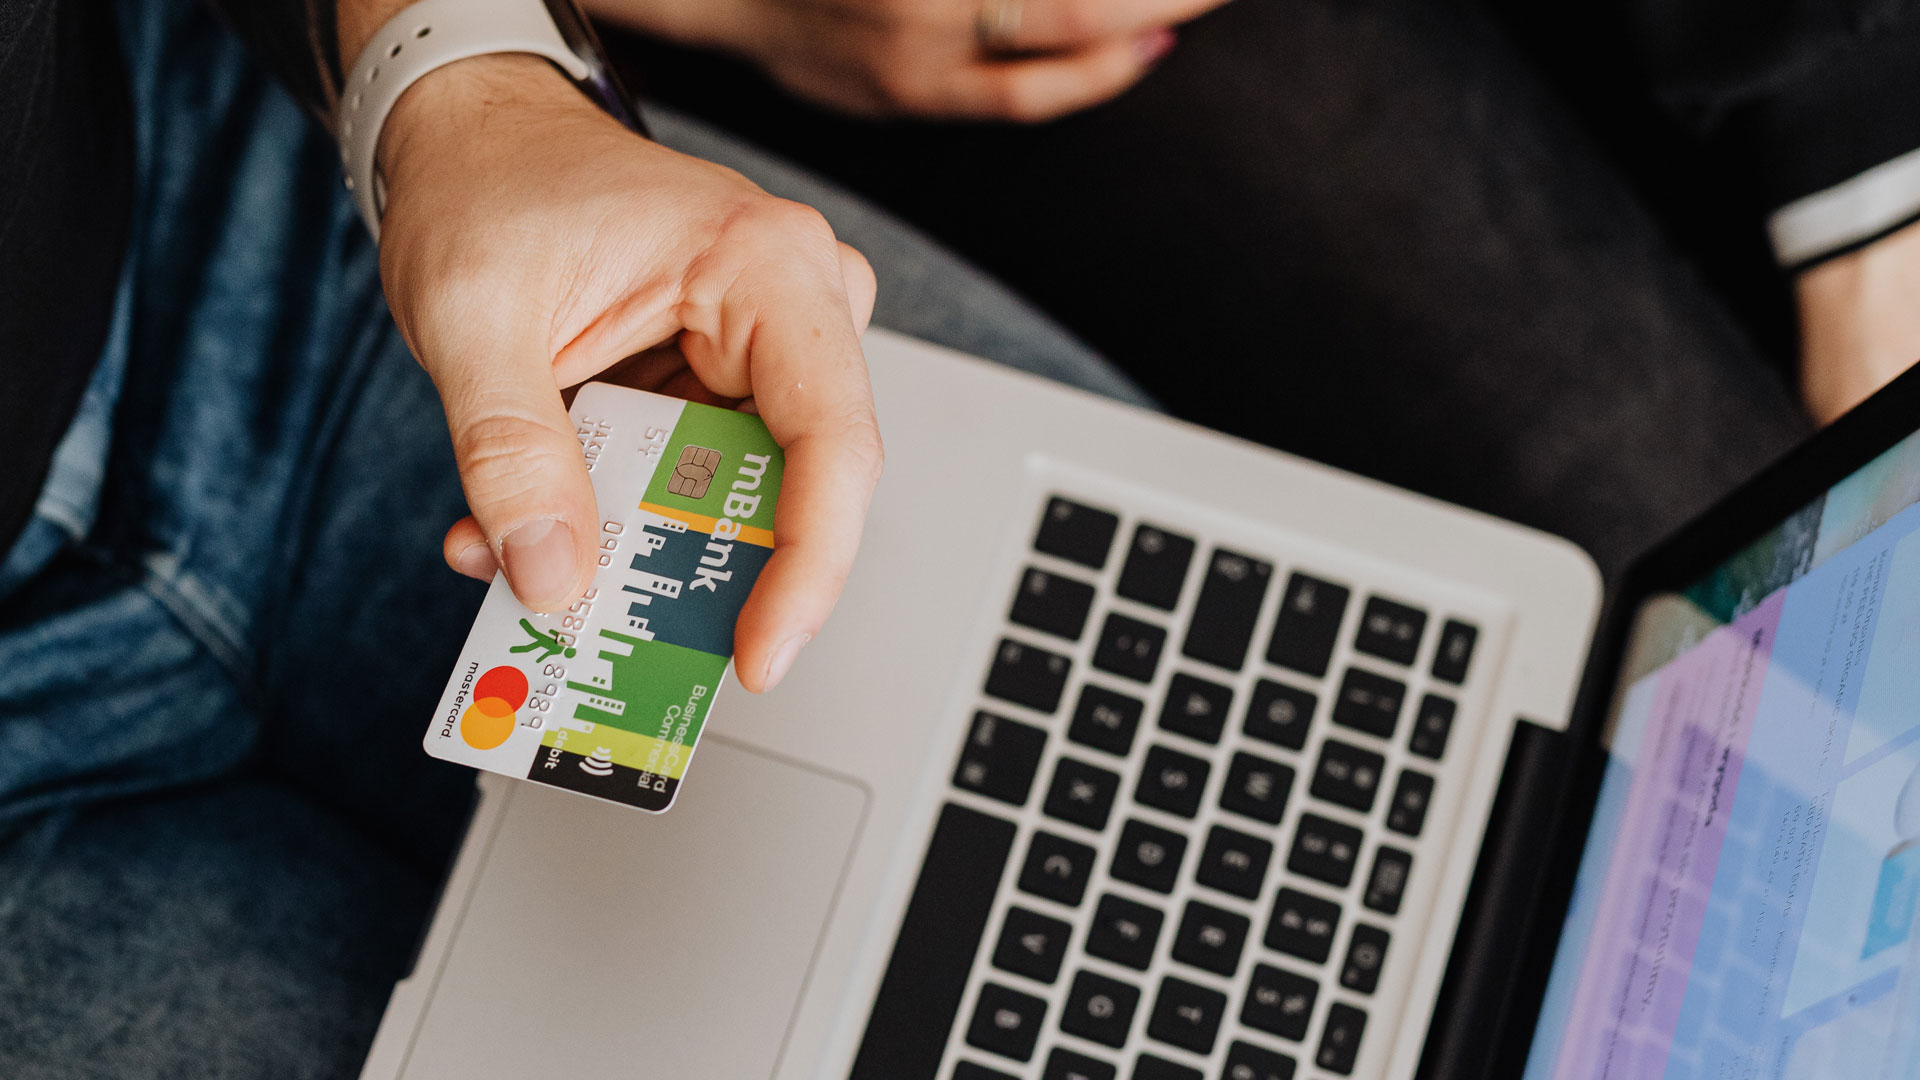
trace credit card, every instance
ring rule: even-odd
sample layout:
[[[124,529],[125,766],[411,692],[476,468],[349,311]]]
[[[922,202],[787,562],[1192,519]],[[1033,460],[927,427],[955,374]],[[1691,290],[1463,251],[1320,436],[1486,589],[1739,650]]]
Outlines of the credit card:
[[[737,615],[772,551],[774,517],[784,458],[757,416],[599,382],[580,388],[570,411],[599,506],[597,569],[589,591],[567,611],[539,615],[519,603],[501,574],[491,585],[422,745],[435,757],[660,813],[674,803],[731,658]]]

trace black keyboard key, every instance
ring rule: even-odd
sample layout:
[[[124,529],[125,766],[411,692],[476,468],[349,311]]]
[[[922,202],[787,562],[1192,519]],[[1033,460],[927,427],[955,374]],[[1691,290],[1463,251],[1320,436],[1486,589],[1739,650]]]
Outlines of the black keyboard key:
[[[1096,591],[1091,584],[1029,567],[1022,576],[1009,616],[1010,622],[1070,640],[1077,640],[1082,634]]]
[[[1190,818],[1196,814],[1202,798],[1210,767],[1203,759],[1156,745],[1150,748],[1146,754],[1134,797],[1137,802],[1177,815]]]
[[[1215,549],[1210,559],[1182,649],[1184,655],[1231,670],[1242,668],[1273,568],[1271,563],[1223,549]]]
[[[1348,1004],[1336,1002],[1330,1008],[1315,1061],[1319,1067],[1343,1075],[1351,1075],[1356,1062],[1367,1018],[1363,1011]]]
[[[1099,669],[1141,682],[1151,682],[1167,635],[1163,628],[1115,613],[1110,613],[1106,618],[1093,654],[1093,663]]]
[[[1333,722],[1385,739],[1392,739],[1405,694],[1405,686],[1399,681],[1354,667],[1347,671],[1332,711]]]
[[[1080,971],[1075,975],[1060,1022],[1062,1031],[1116,1049],[1126,1042],[1140,995],[1138,988],[1118,980],[1087,971]]]
[[[1390,937],[1387,930],[1361,923],[1355,925],[1350,938],[1346,959],[1341,971],[1340,982],[1343,988],[1370,995],[1377,988]]]
[[[1222,1080],[1292,1080],[1296,1067],[1295,1061],[1288,1056],[1241,1041],[1235,1041],[1229,1048]]]
[[[1163,978],[1147,1029],[1148,1037],[1202,1055],[1210,1053],[1227,1006],[1226,995],[1169,975]]]
[[[1232,693],[1231,688],[1184,673],[1176,673],[1170,681],[1165,702],[1159,720],[1160,728],[1210,744],[1217,743],[1223,731],[1231,705]]]
[[[1085,944],[1085,951],[1092,956],[1143,971],[1149,966],[1164,919],[1163,913],[1153,908],[1112,894],[1105,894],[1097,905]]]
[[[1141,1053],[1137,1060],[1130,1080],[1205,1080],[1200,1070],[1184,1065],[1171,1062],[1151,1054]]]
[[[1017,1078],[995,1069],[990,1069],[973,1062],[964,1060],[956,1063],[951,1080],[1019,1080]]]
[[[1162,893],[1170,893],[1177,879],[1187,842],[1183,835],[1136,820],[1129,820],[1122,829],[1110,872],[1114,878]]]
[[[976,712],[953,778],[954,785],[1016,806],[1023,805],[1028,798],[1044,747],[1046,735],[1043,729],[984,712]]]
[[[1432,798],[1435,781],[1431,776],[1411,770],[1402,770],[1398,780],[1387,813],[1387,828],[1406,835],[1417,837],[1423,828]]]
[[[1424,697],[1417,712],[1409,742],[1410,752],[1435,760],[1440,759],[1445,750],[1456,713],[1456,705],[1452,700],[1428,693]]]
[[[899,1076],[935,1076],[945,1050],[1017,831],[1013,823],[949,803],[942,810],[932,834],[849,1080],[893,1080]]]
[[[1451,618],[1443,625],[1431,670],[1434,678],[1457,685],[1464,682],[1473,654],[1478,632],[1476,626]]]
[[[1397,914],[1403,901],[1412,860],[1408,852],[1382,845],[1376,852],[1374,862],[1363,895],[1363,902],[1368,908],[1390,915]]]
[[[1317,677],[1325,675],[1336,643],[1350,593],[1348,588],[1295,572],[1289,578],[1276,620],[1267,655],[1269,662]]]
[[[1333,739],[1327,739],[1322,744],[1310,789],[1312,796],[1364,813],[1369,813],[1383,779],[1385,760],[1382,755]]]
[[[1129,753],[1144,707],[1139,699],[1089,683],[1083,686],[1068,731],[1068,738],[1073,741],[1123,758]]]
[[[982,986],[975,1011],[967,1029],[966,1042],[970,1045],[1023,1063],[1032,1057],[1044,1018],[1047,1003],[1041,999],[991,982]]]
[[[1235,973],[1250,929],[1250,921],[1244,916],[1217,908],[1199,901],[1188,901],[1172,949],[1173,960],[1230,978]]]
[[[1069,840],[1042,831],[1034,833],[1019,880],[1019,886],[1023,891],[1070,906],[1077,906],[1083,897],[1092,874],[1095,852],[1090,846]]]
[[[1267,946],[1281,952],[1316,963],[1324,962],[1330,956],[1332,941],[1339,922],[1340,908],[1336,902],[1316,897],[1283,887],[1278,891],[1264,940]]]
[[[1167,611],[1173,610],[1177,603],[1195,548],[1193,539],[1142,523],[1136,530],[1115,589],[1120,596]]]
[[[1300,750],[1304,745],[1317,705],[1317,696],[1305,690],[1262,678],[1255,686],[1243,727],[1247,736],[1293,750]]]
[[[1045,983],[1052,983],[1057,977],[1064,958],[1071,929],[1068,923],[1019,907],[1011,907],[1006,914],[993,956],[994,967]]]
[[[1093,508],[1056,496],[1051,498],[1044,512],[1033,546],[1041,552],[1084,565],[1097,570],[1104,566],[1118,523],[1118,517],[1113,513]]]
[[[1117,1070],[1114,1065],[1065,1048],[1056,1047],[1049,1055],[1041,1080],[1116,1080]]]
[[[1240,1018],[1246,1026],[1294,1041],[1303,1040],[1307,1032],[1318,990],[1317,980],[1270,965],[1261,964],[1255,966]]]
[[[1351,880],[1357,860],[1362,835],[1359,829],[1312,814],[1303,813],[1297,825],[1294,844],[1289,855],[1288,868],[1294,872],[1343,888]]]
[[[1216,824],[1211,828],[1196,871],[1196,880],[1202,885],[1251,900],[1259,897],[1273,850],[1271,842]]]
[[[1071,666],[1067,657],[1004,638],[997,647],[986,685],[986,694],[1032,708],[1043,713],[1051,713],[1058,706]]]
[[[1097,832],[1104,829],[1120,783],[1120,777],[1115,773],[1066,757],[1060,757],[1043,808],[1048,816],[1073,823]]]
[[[1411,664],[1417,654],[1427,620],[1426,613],[1416,608],[1377,596],[1370,596],[1363,610],[1354,645],[1356,650],[1403,665]]]
[[[1221,793],[1220,803],[1223,808],[1275,826],[1281,821],[1295,776],[1293,768],[1244,752],[1236,752],[1230,763],[1229,771]]]

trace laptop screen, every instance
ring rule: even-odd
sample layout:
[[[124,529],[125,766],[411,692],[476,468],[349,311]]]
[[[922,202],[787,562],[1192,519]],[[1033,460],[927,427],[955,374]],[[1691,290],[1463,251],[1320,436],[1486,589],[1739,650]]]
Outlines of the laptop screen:
[[[1912,1078],[1920,1072],[1920,746],[1920,435],[1908,438],[1684,589],[1650,598],[1637,613],[1605,733],[1606,772],[1527,1066],[1528,1080],[1639,1078]]]

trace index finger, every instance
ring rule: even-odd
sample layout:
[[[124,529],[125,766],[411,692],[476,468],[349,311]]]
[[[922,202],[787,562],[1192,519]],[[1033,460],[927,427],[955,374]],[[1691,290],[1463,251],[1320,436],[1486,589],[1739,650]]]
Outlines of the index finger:
[[[782,487],[775,513],[775,548],[737,622],[735,640],[735,672],[743,685],[757,692],[777,683],[801,647],[818,632],[837,600],[853,564],[868,507],[883,465],[883,453],[866,366],[837,258],[804,271],[793,263],[767,259],[735,281],[739,295],[755,298],[746,331],[748,379],[756,408],[785,455]]]

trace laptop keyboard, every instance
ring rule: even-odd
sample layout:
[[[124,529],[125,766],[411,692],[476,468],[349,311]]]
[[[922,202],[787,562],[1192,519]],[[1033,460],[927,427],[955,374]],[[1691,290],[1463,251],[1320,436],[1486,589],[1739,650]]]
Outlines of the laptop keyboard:
[[[1351,1075],[1370,1030],[1397,1021],[1377,999],[1396,947],[1397,919],[1414,874],[1417,837],[1452,827],[1429,811],[1479,634],[1474,624],[1403,595],[1377,595],[1358,582],[1143,520],[1056,495],[1047,501],[1018,581],[950,782],[957,793],[943,805],[852,1076],[952,1080],[1290,1080],[1298,1074]]]

